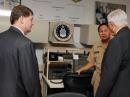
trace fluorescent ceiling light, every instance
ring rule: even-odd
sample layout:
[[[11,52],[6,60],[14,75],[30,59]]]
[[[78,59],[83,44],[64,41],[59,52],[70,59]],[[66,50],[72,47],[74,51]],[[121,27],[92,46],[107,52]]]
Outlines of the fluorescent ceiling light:
[[[6,10],[0,9],[0,16],[10,16],[11,12],[11,10]]]

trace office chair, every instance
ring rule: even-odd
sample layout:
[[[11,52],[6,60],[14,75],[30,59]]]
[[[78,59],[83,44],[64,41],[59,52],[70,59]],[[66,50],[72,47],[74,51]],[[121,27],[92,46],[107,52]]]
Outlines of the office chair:
[[[93,97],[93,89],[91,83],[92,74],[94,73],[90,72],[85,72],[87,73],[82,73],[79,75],[76,73],[71,73],[64,75],[63,80],[64,87],[66,92],[74,92],[83,94],[87,96],[88,97]]]
[[[61,92],[59,93],[51,94],[45,97],[87,97],[85,95],[77,93],[69,92]]]

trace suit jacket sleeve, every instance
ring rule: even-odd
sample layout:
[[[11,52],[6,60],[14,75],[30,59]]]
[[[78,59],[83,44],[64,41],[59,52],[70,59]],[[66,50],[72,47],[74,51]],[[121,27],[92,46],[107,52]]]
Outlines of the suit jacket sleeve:
[[[101,79],[98,90],[97,89],[96,97],[108,97],[110,92],[111,92],[113,86],[116,81],[116,79],[118,75],[119,70],[121,62],[122,53],[120,44],[118,39],[112,39],[109,44],[107,49],[106,50],[106,51],[103,58],[102,65]]]
[[[21,76],[25,89],[26,90],[28,95],[30,96],[28,97],[42,97],[41,95],[41,91],[39,77],[38,67],[38,63],[36,57],[33,46],[30,40],[29,42],[27,42],[23,44],[22,45],[19,50],[19,58],[20,70]]]

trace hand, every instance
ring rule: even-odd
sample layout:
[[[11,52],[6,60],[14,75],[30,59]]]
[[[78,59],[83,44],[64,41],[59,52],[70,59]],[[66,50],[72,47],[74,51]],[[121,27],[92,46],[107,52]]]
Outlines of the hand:
[[[78,73],[79,76],[81,71],[80,70],[75,71]]]

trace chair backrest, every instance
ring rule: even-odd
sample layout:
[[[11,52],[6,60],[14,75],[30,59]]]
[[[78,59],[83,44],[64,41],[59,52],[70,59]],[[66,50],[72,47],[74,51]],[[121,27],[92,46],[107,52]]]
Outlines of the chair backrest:
[[[82,73],[79,75],[76,73],[71,73],[64,75],[63,79],[64,87],[66,92],[72,92],[81,93],[87,96],[88,97],[93,97],[93,91],[91,83],[92,73]]]
[[[45,97],[87,97],[84,95],[79,93],[67,92],[61,92],[59,93],[51,94]]]

